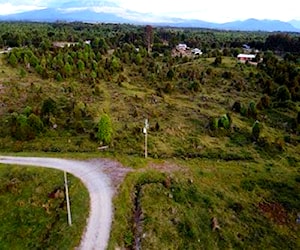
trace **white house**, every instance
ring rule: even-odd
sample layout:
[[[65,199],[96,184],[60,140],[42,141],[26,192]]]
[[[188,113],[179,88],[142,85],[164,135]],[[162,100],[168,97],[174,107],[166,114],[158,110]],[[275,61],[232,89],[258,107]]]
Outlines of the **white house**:
[[[244,62],[249,61],[253,61],[251,60],[255,59],[256,55],[250,54],[239,54],[237,57],[239,61]]]
[[[177,50],[187,50],[187,48],[188,48],[186,44],[178,44],[176,47]]]
[[[196,48],[192,49],[191,52],[195,55],[202,55],[203,53],[200,49]]]

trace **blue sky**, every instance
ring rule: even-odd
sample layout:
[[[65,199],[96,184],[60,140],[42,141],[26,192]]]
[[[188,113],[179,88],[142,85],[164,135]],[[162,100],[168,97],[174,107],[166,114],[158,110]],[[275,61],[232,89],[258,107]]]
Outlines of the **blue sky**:
[[[266,19],[275,19],[285,21],[289,21],[293,19],[300,20],[300,13],[299,9],[300,5],[299,0],[272,1],[254,0],[247,1],[233,0],[207,0],[203,1],[199,0],[151,0],[149,1],[137,0],[86,0],[14,0],[0,0],[0,15],[22,12],[22,11],[40,9],[50,7],[70,8],[71,6],[77,8],[94,6],[96,11],[102,11],[117,12],[121,14],[126,12],[123,10],[129,10],[144,13],[152,14],[153,16],[174,17],[194,19],[216,22],[224,22],[236,20],[244,20],[249,18]]]

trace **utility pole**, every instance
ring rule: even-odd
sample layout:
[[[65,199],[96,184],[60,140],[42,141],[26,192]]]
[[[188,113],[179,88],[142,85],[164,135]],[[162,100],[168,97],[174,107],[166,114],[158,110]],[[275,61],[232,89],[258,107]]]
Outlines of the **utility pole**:
[[[68,184],[67,179],[67,175],[66,171],[64,171],[64,175],[65,189],[66,199],[67,205],[68,221],[69,226],[73,225],[72,224],[71,213],[70,204],[69,197]]]
[[[145,157],[146,159],[148,155],[147,146],[147,131],[149,128],[149,126],[148,119],[145,119],[145,125],[143,129],[143,133],[145,134]]]

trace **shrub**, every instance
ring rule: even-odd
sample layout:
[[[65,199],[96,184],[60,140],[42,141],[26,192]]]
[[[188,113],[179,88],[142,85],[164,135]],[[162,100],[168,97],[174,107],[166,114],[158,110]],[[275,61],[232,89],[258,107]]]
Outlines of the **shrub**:
[[[271,103],[270,98],[268,95],[265,95],[262,97],[261,98],[257,106],[259,106],[261,109],[265,108],[269,108],[270,106],[270,101]]]
[[[20,70],[20,77],[23,78],[26,76],[26,72],[22,67]]]
[[[252,137],[254,141],[258,141],[260,134],[260,129],[261,131],[260,126],[260,125],[259,121],[255,121],[254,125],[253,123],[252,132]]]
[[[61,82],[63,79],[60,73],[58,72],[56,76],[56,80],[59,82]]]
[[[36,115],[32,113],[31,113],[28,118],[28,123],[30,127],[36,134],[42,132],[42,131],[44,127],[43,123],[40,118]]]
[[[217,118],[213,118],[210,122],[210,129],[214,131],[218,129],[219,127],[218,123],[219,125],[219,119]]]
[[[171,80],[175,77],[175,73],[173,69],[170,69],[167,73],[167,79]]]
[[[227,113],[226,115],[229,122],[229,128],[231,128],[232,122],[232,118],[230,114],[231,113]]]
[[[245,105],[241,105],[240,113],[242,116],[246,116],[248,111]]]
[[[172,92],[174,89],[174,85],[172,83],[168,82],[167,82],[165,86],[163,88],[163,92],[167,94]]]
[[[101,143],[108,144],[111,142],[112,136],[112,126],[110,118],[107,114],[104,114],[100,119],[98,126],[98,131],[96,136],[97,138]]]
[[[233,86],[235,90],[237,90],[239,92],[245,90],[246,86],[244,81],[242,80],[233,80],[231,84],[231,86]]]
[[[16,67],[18,63],[18,60],[15,54],[14,53],[10,53],[8,60],[8,62],[9,62],[11,66]]]
[[[278,101],[283,102],[284,102],[291,99],[291,94],[289,90],[286,85],[282,85],[284,86],[280,86],[277,90],[277,92],[276,96]]]
[[[57,108],[56,106],[56,102],[51,98],[49,98],[45,100],[44,99],[43,104],[41,110],[42,115],[46,115],[55,114]]]
[[[220,128],[222,127],[226,129],[229,129],[231,124],[229,117],[228,118],[227,114],[223,115],[223,116],[219,118],[218,123],[218,127]]]
[[[225,71],[222,75],[223,78],[227,79],[231,79],[233,76],[232,72],[228,71]]]
[[[160,126],[158,122],[156,122],[155,129],[156,132],[160,130]]]
[[[241,112],[242,105],[241,104],[239,101],[235,101],[235,102],[232,107],[232,110],[239,113]]]
[[[222,63],[222,57],[221,56],[217,56],[214,61],[214,65],[217,66],[221,65]]]
[[[257,110],[255,102],[254,103],[253,101],[249,103],[248,110],[248,116],[253,118],[256,119],[257,117]]]
[[[32,112],[32,108],[30,106],[26,106],[23,111],[23,114],[28,117]]]
[[[18,140],[24,141],[29,139],[33,139],[35,136],[34,132],[30,127],[28,123],[28,119],[24,114],[20,114],[14,113],[11,116],[11,125],[10,123],[11,135],[12,137]]]
[[[208,75],[212,75],[213,71],[212,68],[207,68],[206,73]]]

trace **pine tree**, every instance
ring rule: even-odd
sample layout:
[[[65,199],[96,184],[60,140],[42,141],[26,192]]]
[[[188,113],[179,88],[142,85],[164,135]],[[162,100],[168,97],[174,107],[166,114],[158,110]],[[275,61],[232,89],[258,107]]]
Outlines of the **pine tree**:
[[[110,118],[107,114],[103,114],[105,115],[102,115],[98,124],[98,131],[96,136],[98,140],[104,144],[108,144],[111,142],[112,138],[112,126]]]

